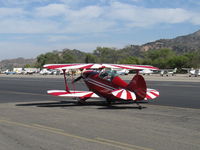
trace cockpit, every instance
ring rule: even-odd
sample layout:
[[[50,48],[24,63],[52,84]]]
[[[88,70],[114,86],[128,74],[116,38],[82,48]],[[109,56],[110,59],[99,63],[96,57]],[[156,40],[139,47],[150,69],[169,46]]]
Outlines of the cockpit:
[[[102,70],[99,74],[99,76],[100,78],[108,80],[108,81],[112,81],[114,77],[118,76],[117,72],[114,70]]]

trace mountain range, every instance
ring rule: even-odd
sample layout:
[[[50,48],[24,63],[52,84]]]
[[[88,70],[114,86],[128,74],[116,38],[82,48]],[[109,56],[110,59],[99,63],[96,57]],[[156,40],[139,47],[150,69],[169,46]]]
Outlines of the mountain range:
[[[199,30],[195,32],[194,33],[182,36],[179,36],[175,38],[171,39],[162,39],[151,42],[141,45],[130,45],[125,47],[121,49],[118,49],[119,53],[123,54],[125,56],[140,56],[141,53],[144,52],[158,49],[167,48],[171,49],[177,53],[178,54],[182,54],[187,52],[200,51],[200,30]],[[27,64],[34,65],[32,64],[36,63],[36,59],[31,59],[17,58],[15,59],[9,59],[0,61],[0,68],[7,68],[18,67],[22,67]],[[77,58],[77,51],[79,55],[86,55],[86,53],[78,50],[71,50],[67,49],[67,52],[76,56]],[[66,49],[64,52],[66,53]]]
[[[19,68],[23,67],[28,64],[29,65],[34,65],[32,64],[36,63],[36,59],[27,59],[20,57],[19,58],[13,59],[8,59],[0,61],[0,71],[1,69],[3,70],[8,69],[12,69],[14,67],[18,68],[19,66]]]
[[[195,51],[199,51],[200,49],[200,30],[198,30],[198,31],[191,34],[186,35],[184,36],[180,36],[173,39],[161,39],[153,42],[147,43],[143,45],[140,47],[142,51],[146,51],[155,49],[168,48],[172,49],[173,50],[178,53],[182,53]]]

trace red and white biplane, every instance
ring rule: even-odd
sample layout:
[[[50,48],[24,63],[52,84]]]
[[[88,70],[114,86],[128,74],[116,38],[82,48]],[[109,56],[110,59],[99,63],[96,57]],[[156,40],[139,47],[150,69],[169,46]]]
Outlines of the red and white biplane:
[[[146,83],[143,77],[139,73],[139,71],[145,69],[158,70],[158,68],[152,66],[142,65],[115,64],[49,64],[42,66],[45,68],[62,70],[64,74],[65,90],[48,90],[47,93],[51,95],[65,97],[74,97],[78,98],[81,103],[90,98],[97,98],[101,97],[105,99],[109,103],[117,101],[128,101],[138,103],[139,109],[143,108],[139,105],[139,102],[144,101],[148,101],[148,99],[153,99],[159,96],[159,92],[156,90],[147,88]],[[67,83],[66,76],[66,70],[70,69],[79,69],[82,71],[81,75],[72,81],[73,85],[77,80],[83,79],[89,90],[90,91],[80,91],[70,90]],[[117,69],[121,68],[123,69],[136,70],[136,74],[129,83],[127,83],[119,77],[115,70],[108,70],[105,68]]]

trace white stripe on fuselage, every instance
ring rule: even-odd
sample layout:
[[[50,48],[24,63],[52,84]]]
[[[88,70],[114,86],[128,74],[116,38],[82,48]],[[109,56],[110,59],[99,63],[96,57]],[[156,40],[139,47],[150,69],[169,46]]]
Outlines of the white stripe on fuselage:
[[[117,88],[115,88],[110,86],[103,83],[97,81],[89,78],[90,79],[85,79],[85,81],[88,81],[90,83],[98,86],[109,90],[113,90]]]

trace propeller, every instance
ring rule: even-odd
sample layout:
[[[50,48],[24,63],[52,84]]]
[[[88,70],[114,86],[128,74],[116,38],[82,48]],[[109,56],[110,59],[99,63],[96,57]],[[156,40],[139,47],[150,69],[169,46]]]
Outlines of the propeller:
[[[78,81],[84,77],[80,76],[78,77],[71,82],[74,83]]]

